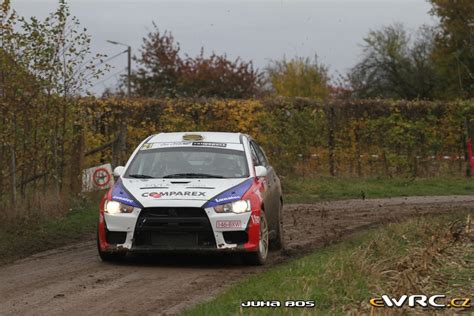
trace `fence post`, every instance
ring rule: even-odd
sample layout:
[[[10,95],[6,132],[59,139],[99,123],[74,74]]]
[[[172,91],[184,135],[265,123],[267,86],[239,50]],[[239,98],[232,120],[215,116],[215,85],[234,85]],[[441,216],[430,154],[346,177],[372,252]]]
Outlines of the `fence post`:
[[[356,149],[356,165],[357,175],[359,178],[362,177],[362,173],[361,154],[361,146],[360,142],[361,140],[360,133],[360,129],[359,125],[357,125],[354,131],[355,139],[356,145],[355,143]]]
[[[466,169],[465,173],[466,177],[471,177],[472,173],[469,154],[467,149],[468,143],[468,142],[472,142],[471,132],[472,130],[470,126],[470,120],[467,116],[465,119],[465,135],[463,143],[465,159],[465,165]]]
[[[4,193],[4,182],[3,175],[4,177],[4,172],[3,167],[2,170],[0,172],[0,200],[1,200]],[[4,164],[6,159],[6,158],[4,155],[5,150],[5,146],[2,144],[0,147],[0,163]]]
[[[16,179],[16,154],[14,149],[12,148],[14,147],[10,147],[11,152],[11,156],[12,184],[12,204],[14,208],[14,209],[16,213],[17,205],[17,198]]]
[[[82,173],[84,158],[85,141],[84,140],[84,133],[83,129],[81,125],[76,122],[73,127],[73,132],[72,149],[70,171],[70,187],[72,193],[77,193],[81,192],[82,182]]]
[[[335,176],[335,113],[334,106],[330,103],[326,112],[327,119],[328,125],[328,140],[329,160],[329,172],[331,176]]]

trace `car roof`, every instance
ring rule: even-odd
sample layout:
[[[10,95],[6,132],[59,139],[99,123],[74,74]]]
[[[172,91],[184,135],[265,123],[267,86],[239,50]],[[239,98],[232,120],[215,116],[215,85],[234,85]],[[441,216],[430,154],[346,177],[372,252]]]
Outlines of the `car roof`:
[[[151,136],[152,137],[146,143],[166,142],[179,142],[183,141],[183,136],[188,135],[199,135],[203,137],[201,141],[206,142],[232,143],[241,143],[241,137],[244,135],[241,133],[217,132],[173,132],[171,133],[162,133]]]

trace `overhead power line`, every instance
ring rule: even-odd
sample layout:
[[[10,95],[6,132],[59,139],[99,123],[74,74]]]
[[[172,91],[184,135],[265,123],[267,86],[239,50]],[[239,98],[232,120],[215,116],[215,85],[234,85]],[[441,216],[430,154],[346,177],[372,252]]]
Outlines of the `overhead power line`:
[[[91,87],[93,87],[106,81],[116,76],[127,69],[128,68],[123,68],[111,74],[105,78],[98,81],[94,83]]]

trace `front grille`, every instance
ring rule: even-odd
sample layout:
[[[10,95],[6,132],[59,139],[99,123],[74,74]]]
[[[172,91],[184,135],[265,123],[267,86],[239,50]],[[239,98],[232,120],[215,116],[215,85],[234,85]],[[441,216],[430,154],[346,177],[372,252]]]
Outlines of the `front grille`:
[[[178,207],[180,208],[172,207],[155,207],[151,208],[144,208],[139,216],[145,215],[149,217],[202,217],[207,218],[207,214],[205,213],[204,209],[200,208],[190,207]]]
[[[135,232],[134,246],[140,248],[145,248],[149,247],[161,249],[177,249],[200,248],[208,248],[216,246],[212,228],[210,222],[204,209],[187,207],[180,208],[174,207],[156,207],[152,208],[144,208],[141,212],[137,221]]]

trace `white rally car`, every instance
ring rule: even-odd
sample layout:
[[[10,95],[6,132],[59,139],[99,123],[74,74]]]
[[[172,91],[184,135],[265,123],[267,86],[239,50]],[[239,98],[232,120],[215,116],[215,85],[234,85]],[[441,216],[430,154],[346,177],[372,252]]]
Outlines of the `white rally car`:
[[[248,264],[264,264],[270,247],[279,248],[282,242],[282,193],[279,179],[259,145],[248,135],[237,133],[200,132],[196,133],[162,133],[148,137],[136,148],[125,167],[116,167],[113,174],[118,177],[115,185],[107,192],[101,202],[98,232],[98,252],[103,261],[119,260],[128,252],[151,252],[167,250],[198,250],[239,251],[243,253],[244,259]]]

